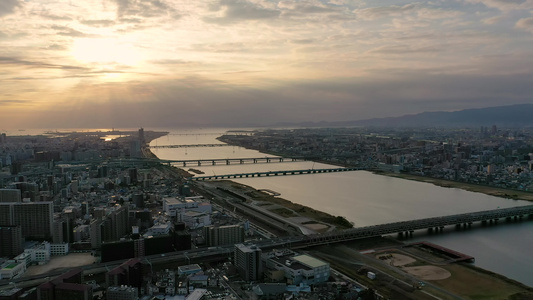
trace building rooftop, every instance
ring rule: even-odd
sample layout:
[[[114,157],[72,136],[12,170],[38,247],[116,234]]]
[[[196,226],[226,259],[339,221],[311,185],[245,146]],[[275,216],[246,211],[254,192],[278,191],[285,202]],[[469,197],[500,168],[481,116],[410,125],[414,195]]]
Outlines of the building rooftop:
[[[295,256],[291,259],[293,259],[299,262],[312,268],[323,267],[321,266],[325,266],[329,265],[327,263],[313,257],[306,255],[298,255],[300,256]]]
[[[201,270],[201,267],[197,264],[191,264],[189,265],[179,266],[178,269],[178,271],[183,273],[184,272],[188,272],[192,271]]]

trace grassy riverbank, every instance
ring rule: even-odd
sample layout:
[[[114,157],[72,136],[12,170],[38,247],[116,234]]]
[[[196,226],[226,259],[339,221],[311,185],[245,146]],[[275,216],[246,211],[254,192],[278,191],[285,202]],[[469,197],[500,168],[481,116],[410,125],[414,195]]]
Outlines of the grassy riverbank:
[[[469,191],[482,193],[493,196],[517,200],[533,201],[533,193],[524,191],[513,190],[481,185],[467,183],[433,178],[428,177],[409,174],[400,173],[378,172],[374,172],[376,174],[423,182],[430,183],[442,187],[463,189]]]
[[[255,201],[264,202],[272,204],[276,204],[286,209],[278,209],[278,211],[271,211],[283,217],[293,217],[298,215],[316,221],[333,225],[337,228],[342,229],[352,228],[354,226],[343,217],[330,215],[330,214],[299,204],[290,201],[273,195],[269,193],[257,190],[252,187],[230,181],[225,180],[221,181],[212,182],[212,184],[230,190],[236,190]]]

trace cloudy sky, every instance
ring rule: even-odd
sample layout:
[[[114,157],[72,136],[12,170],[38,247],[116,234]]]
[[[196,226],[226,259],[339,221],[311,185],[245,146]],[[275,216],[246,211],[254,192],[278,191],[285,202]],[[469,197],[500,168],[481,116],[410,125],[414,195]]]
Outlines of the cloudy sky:
[[[344,0],[86,0],[0,0],[0,128],[137,127],[236,125],[263,125],[281,122],[322,121],[341,121],[401,115],[426,111],[453,110],[533,102],[533,0],[436,0],[430,1]]]

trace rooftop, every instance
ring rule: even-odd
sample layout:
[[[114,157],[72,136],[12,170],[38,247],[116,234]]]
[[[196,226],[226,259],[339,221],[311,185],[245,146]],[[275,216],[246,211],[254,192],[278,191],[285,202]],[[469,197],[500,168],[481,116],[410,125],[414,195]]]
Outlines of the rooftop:
[[[300,255],[292,258],[293,259],[303,264],[313,268],[316,268],[329,265],[327,263],[313,257],[306,255]]]

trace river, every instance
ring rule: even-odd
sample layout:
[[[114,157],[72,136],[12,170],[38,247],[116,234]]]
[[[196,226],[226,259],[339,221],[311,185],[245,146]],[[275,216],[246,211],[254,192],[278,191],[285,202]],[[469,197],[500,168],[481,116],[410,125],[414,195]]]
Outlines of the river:
[[[354,223],[356,227],[408,220],[532,204],[531,202],[506,199],[458,189],[441,187],[425,183],[379,175],[364,171],[287,176],[233,179],[234,181],[259,189],[269,189],[280,193],[282,198],[314,208],[336,216],[342,216]],[[502,220],[499,225],[482,228],[480,224],[474,224],[472,229],[457,231],[452,227],[446,227],[443,233],[429,234],[425,231],[416,231],[409,241],[430,241],[475,257],[477,266],[506,276],[533,287],[533,258],[530,254],[530,248],[533,243],[533,222],[527,221],[508,223]],[[224,147],[159,148],[151,151],[161,159],[185,160],[190,159],[263,157],[267,154],[239,147],[228,146]],[[294,162],[276,163],[195,166],[184,167],[201,170],[208,175],[217,175],[261,171],[290,170],[335,167],[330,165],[311,162]],[[217,134],[226,131],[221,129],[175,130],[168,130],[171,134],[153,141],[150,145],[189,145],[222,143],[216,140]]]

